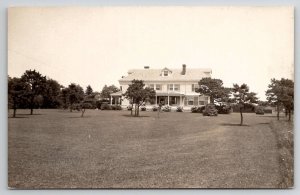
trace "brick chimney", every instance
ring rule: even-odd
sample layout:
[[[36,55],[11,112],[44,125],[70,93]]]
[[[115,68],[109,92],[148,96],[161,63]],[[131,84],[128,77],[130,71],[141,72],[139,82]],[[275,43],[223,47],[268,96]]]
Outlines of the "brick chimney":
[[[186,74],[186,65],[184,63],[182,66],[182,70],[181,74],[184,75]]]
[[[144,66],[144,69],[149,69],[151,67],[148,66]]]

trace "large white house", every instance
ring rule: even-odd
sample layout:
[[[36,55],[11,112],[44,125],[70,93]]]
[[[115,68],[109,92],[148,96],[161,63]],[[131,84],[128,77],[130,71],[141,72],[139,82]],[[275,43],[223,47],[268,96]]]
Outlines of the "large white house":
[[[125,99],[121,94],[125,93],[129,85],[133,79],[143,80],[146,86],[153,88],[156,92],[156,96],[155,101],[149,102],[147,104],[157,105],[157,104],[161,103],[165,105],[176,106],[190,107],[194,106],[205,105],[209,102],[209,97],[201,95],[195,91],[198,87],[198,83],[202,78],[207,77],[211,77],[212,69],[205,69],[187,68],[185,64],[183,64],[181,69],[170,69],[166,67],[161,69],[151,69],[149,66],[145,66],[144,69],[133,69],[128,71],[128,75],[123,77],[119,80],[121,91],[110,95],[118,101],[114,101],[126,106],[129,105],[129,100]]]

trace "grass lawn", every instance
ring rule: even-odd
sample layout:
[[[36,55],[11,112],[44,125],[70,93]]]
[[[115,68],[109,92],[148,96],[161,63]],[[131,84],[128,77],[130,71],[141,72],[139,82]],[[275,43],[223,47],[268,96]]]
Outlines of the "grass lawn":
[[[206,117],[196,113],[161,113],[158,119],[156,112],[141,112],[142,117],[129,117],[129,111],[111,111],[87,110],[84,119],[80,117],[80,112],[71,113],[65,110],[35,110],[36,115],[28,115],[29,110],[17,110],[17,118],[8,118],[8,125],[8,181],[9,187],[30,188],[167,188],[253,188],[277,188],[282,181],[276,137],[270,127],[270,122],[275,119],[275,115],[268,115],[260,116],[253,114],[244,114],[245,126],[238,126],[240,118],[238,113],[233,113],[229,115],[220,115],[216,117]]]

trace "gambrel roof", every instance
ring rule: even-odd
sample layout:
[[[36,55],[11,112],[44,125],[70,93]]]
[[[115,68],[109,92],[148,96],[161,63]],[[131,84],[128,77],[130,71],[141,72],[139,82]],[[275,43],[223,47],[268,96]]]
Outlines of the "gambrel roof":
[[[164,68],[162,69],[133,69],[128,71],[128,75],[123,77],[119,80],[120,82],[125,81],[131,81],[134,79],[148,81],[198,81],[203,78],[206,77],[211,77],[212,70],[210,69],[187,68],[186,67],[186,71],[184,75],[182,73],[182,69],[174,69]],[[173,73],[166,76],[162,76],[162,71],[164,70],[168,70],[172,72]]]

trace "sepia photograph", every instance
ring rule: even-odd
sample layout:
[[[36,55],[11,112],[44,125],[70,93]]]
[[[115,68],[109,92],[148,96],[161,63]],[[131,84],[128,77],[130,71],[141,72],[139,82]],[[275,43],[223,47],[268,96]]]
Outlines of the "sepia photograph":
[[[56,7],[16,7],[7,8],[8,71],[7,75],[8,91],[8,189],[17,189],[189,189],[288,189],[294,187],[294,6],[142,6]]]

